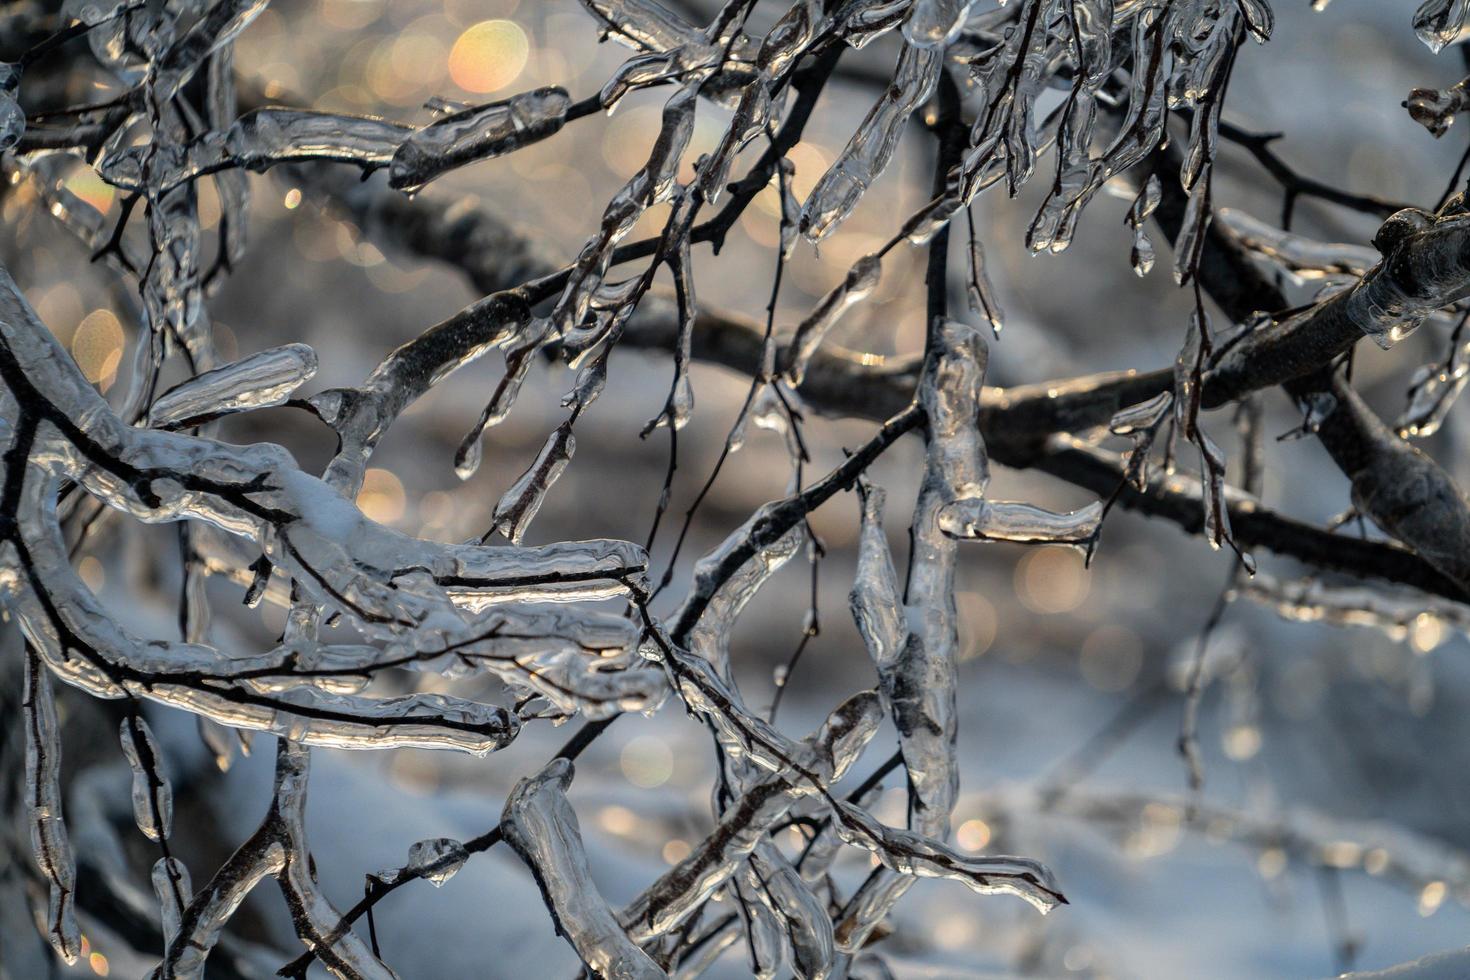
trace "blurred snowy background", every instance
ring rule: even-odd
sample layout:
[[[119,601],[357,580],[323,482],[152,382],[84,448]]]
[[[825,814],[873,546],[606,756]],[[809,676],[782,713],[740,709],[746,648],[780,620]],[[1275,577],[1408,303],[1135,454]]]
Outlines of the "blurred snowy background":
[[[1228,575],[1231,558],[1165,524],[1117,512],[1090,571],[1072,551],[989,545],[962,549],[962,796],[955,823],[962,848],[1033,855],[1052,866],[1072,903],[1044,920],[1018,901],[973,896],[952,882],[921,882],[902,905],[886,948],[899,975],[1159,978],[1315,977],[1382,966],[1466,943],[1470,889],[1470,664],[1466,639],[1426,617],[1399,636],[1284,621],[1245,600],[1231,605],[1211,644],[1201,737],[1207,776],[1199,815],[1187,820],[1178,677]],[[238,69],[271,99],[423,122],[426,98],[481,100],[554,83],[584,97],[623,59],[572,0],[276,0],[238,40]],[[1399,107],[1411,86],[1446,87],[1465,73],[1456,48],[1435,59],[1408,26],[1416,0],[1339,0],[1314,13],[1306,0],[1277,0],[1275,39],[1242,52],[1225,119],[1250,130],[1284,132],[1276,150],[1301,172],[1349,190],[1433,208],[1468,138],[1458,126],[1437,143]],[[455,268],[379,249],[281,174],[253,177],[252,250],[211,304],[229,356],[299,339],[317,348],[322,366],[312,390],[358,383],[386,352],[479,296]],[[991,385],[1173,362],[1191,305],[1162,267],[1143,280],[1129,269],[1125,200],[1100,200],[1063,256],[1029,257],[1021,236],[1036,206],[1040,180],[1017,201],[983,195],[976,215],[1008,324],[991,354]],[[317,753],[309,822],[319,876],[339,907],[355,901],[365,873],[402,863],[409,843],[432,836],[472,837],[494,826],[506,791],[568,735],[532,724],[511,748],[482,760],[447,752]],[[534,456],[572,379],[563,366],[537,365],[509,421],[487,435],[485,465],[466,483],[455,479],[452,455],[501,371],[489,357],[419,400],[378,449],[360,501],[371,517],[441,541],[480,535],[500,494]],[[624,717],[583,756],[572,791],[603,893],[618,907],[706,833],[711,775],[705,733],[671,705],[654,718]],[[556,937],[527,869],[504,847],[478,857],[440,890],[416,884],[380,904],[375,925],[386,958],[405,977],[574,977],[577,961]],[[471,197],[565,261],[593,227],[606,199],[643,161],[657,129],[659,93],[645,93],[508,158],[466,168],[435,184],[425,198]],[[662,404],[671,368],[664,356],[618,353],[607,394],[578,426],[579,455],[550,496],[528,540],[646,536],[667,464],[667,436],[637,433]],[[125,298],[18,186],[4,196],[0,257],[91,378],[112,386],[133,338],[113,312]],[[780,718],[784,731],[809,732],[841,696],[872,683],[871,668],[846,610],[857,527],[855,498],[842,494],[812,518],[828,552],[817,577],[821,630],[792,675]],[[259,820],[271,751],[217,773],[186,717],[153,716],[175,774],[180,813],[175,849],[201,880]],[[801,245],[782,294],[778,323],[788,328],[928,194],[933,147],[916,126],[884,180],[821,252]],[[756,430],[716,483],[693,528],[663,610],[676,603],[692,561],[788,484],[789,466],[779,435]],[[798,559],[750,606],[733,640],[733,659],[751,706],[761,708],[802,633],[812,574]],[[120,524],[82,574],[140,626],[171,630],[176,571],[145,563],[170,549],[169,530]],[[742,217],[719,258],[695,250],[702,302],[759,316],[773,273],[777,198],[767,193]],[[923,344],[922,253],[899,250],[874,296],[845,317],[837,342],[879,355],[914,352]],[[893,63],[892,38],[848,57],[792,156],[803,197],[875,96],[870,80]],[[697,412],[680,436],[673,527],[709,474],[747,383],[722,369],[696,365]],[[1265,500],[1287,514],[1320,523],[1348,507],[1346,482],[1314,442],[1269,443]],[[126,815],[126,776],[95,704],[67,698],[67,767],[79,772],[68,808]],[[1398,414],[1412,367],[1437,356],[1445,340],[1426,329],[1390,354],[1362,350],[1355,380],[1386,417]],[[279,441],[317,470],[334,447],[308,415],[280,408],[227,424],[226,439]],[[1226,145],[1214,200],[1275,221],[1280,191],[1244,152]],[[217,643],[258,649],[281,631],[281,609],[245,610],[233,585],[214,582]],[[275,969],[298,948],[274,891],[261,890],[232,925]],[[1296,227],[1324,239],[1366,243],[1374,221],[1303,199]],[[1088,497],[1045,476],[997,470],[996,495],[1069,509]],[[816,473],[830,469],[872,424],[812,417],[806,429]],[[905,513],[915,489],[921,446],[897,445],[871,472]],[[118,937],[93,932],[75,975],[141,976]],[[1425,447],[1462,480],[1470,477],[1469,429],[1461,412]],[[45,959],[7,929],[0,957],[18,978]],[[1284,395],[1267,394],[1271,437],[1299,424]],[[701,112],[695,154],[721,133],[715,108]],[[850,888],[867,871],[866,855],[853,851],[840,867]],[[111,189],[80,174],[73,189],[106,205]],[[901,824],[902,792],[893,788],[877,812]],[[737,947],[715,974],[749,974]],[[661,571],[673,538],[666,526],[654,559]],[[757,28],[781,5],[761,4]]]

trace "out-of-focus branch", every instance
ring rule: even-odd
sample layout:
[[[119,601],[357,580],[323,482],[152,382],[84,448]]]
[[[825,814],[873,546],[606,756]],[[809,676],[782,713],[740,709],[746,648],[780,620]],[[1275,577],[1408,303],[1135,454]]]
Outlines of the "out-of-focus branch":
[[[1465,590],[1418,555],[1398,544],[1331,532],[1285,516],[1261,504],[1258,499],[1232,490],[1227,497],[1232,533],[1243,548],[1268,550],[1325,571],[1381,578],[1459,601],[1468,599]],[[1103,496],[1124,485],[1116,500],[1120,506],[1172,522],[1190,534],[1204,532],[1202,489],[1198,480],[1178,473],[1165,477],[1161,474],[1142,492],[1124,483],[1125,462],[1116,454],[1065,436],[1054,438],[1047,452],[1034,462],[1034,467]]]
[[[1270,145],[1281,137],[1279,133],[1254,133],[1223,121],[1219,127],[1221,137],[1242,147],[1277,181],[1291,198],[1302,196],[1312,197],[1362,212],[1385,217],[1410,206],[1369,195],[1353,194],[1301,174],[1283,160]]]
[[[1303,313],[1262,329],[1237,345],[1212,372],[1205,393],[1205,405],[1218,404],[1260,387],[1268,377],[1284,384],[1295,399],[1330,390],[1338,406],[1321,421],[1316,434],[1353,485],[1354,498],[1361,510],[1458,586],[1462,594],[1470,585],[1470,565],[1465,544],[1470,541],[1470,505],[1451,479],[1434,461],[1394,435],[1344,383],[1332,379],[1328,365],[1366,333],[1388,334],[1415,325],[1425,314],[1470,295],[1470,215],[1435,216],[1409,211],[1390,218],[1374,241],[1385,259],[1352,288]],[[1200,284],[1228,316],[1239,323],[1258,310],[1281,310],[1286,299],[1240,246],[1213,225],[1208,230],[1198,270]],[[1165,179],[1163,199],[1154,217],[1171,237],[1182,227],[1186,200],[1182,191]],[[1177,150],[1155,153],[1155,165],[1166,174],[1177,164]]]

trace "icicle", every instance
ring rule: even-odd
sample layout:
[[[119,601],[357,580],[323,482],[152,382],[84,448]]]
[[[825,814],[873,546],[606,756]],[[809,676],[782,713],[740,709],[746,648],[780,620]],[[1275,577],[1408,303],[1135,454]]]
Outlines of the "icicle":
[[[1088,90],[1078,89],[1064,107],[1057,132],[1057,173],[1051,190],[1027,231],[1027,246],[1032,252],[1048,251],[1056,255],[1070,247],[1081,213],[1100,185],[1101,165],[1090,156],[1092,136],[1097,114],[1096,100]],[[1039,148],[1035,146],[1028,120],[1019,132],[1008,137],[1006,156],[1008,181],[1013,195],[1022,183],[1030,177]],[[1012,120],[1023,120],[1026,114],[1014,108],[1011,113]],[[1028,114],[1032,104],[1028,100],[1023,106]]]
[[[198,732],[201,740],[212,756],[215,763],[220,772],[227,772],[233,764],[235,749],[238,742],[230,730],[203,716],[196,717]]]
[[[172,788],[163,770],[157,743],[146,721],[138,715],[131,715],[121,720],[120,731],[122,749],[132,772],[132,786],[131,793],[135,822],[144,835],[152,841],[165,840],[170,836],[173,810]]]
[[[632,229],[647,208],[667,200],[672,195],[679,166],[693,134],[697,101],[697,87],[686,86],[673,95],[664,105],[660,132],[647,162],[614,196],[604,211],[599,230],[586,241],[574,264],[566,286],[550,316],[554,329],[563,334],[571,333],[584,321],[609,265],[616,246]]]
[[[180,931],[183,910],[188,907],[193,897],[191,878],[186,866],[176,857],[166,857],[158,860],[152,868],[150,880],[161,909],[161,922],[165,949],[175,941]]]
[[[539,510],[547,493],[571,459],[575,449],[575,438],[572,431],[572,422],[568,420],[560,425],[550,434],[533,464],[503,495],[495,507],[491,531],[500,531],[514,544],[519,545],[531,521]]]
[[[1240,9],[1244,16],[1249,32],[1258,43],[1264,43],[1270,39],[1274,29],[1274,14],[1267,0],[1238,0]]]
[[[509,414],[533,362],[533,355],[544,347],[550,333],[550,321],[537,319],[518,344],[505,352],[506,373],[475,424],[461,441],[454,458],[455,473],[460,480],[468,480],[478,469],[482,459],[483,449],[482,439],[485,429],[499,425]]]
[[[908,634],[898,583],[882,522],[885,495],[882,489],[860,482],[858,486],[861,497],[862,511],[857,572],[849,597],[849,605],[861,635],[875,666],[881,671],[891,669],[902,649]]]
[[[149,410],[148,423],[154,427],[176,429],[189,428],[224,415],[282,404],[301,385],[314,376],[317,370],[316,352],[306,344],[294,343],[259,352],[196,376],[170,389],[155,400]]]
[[[728,886],[745,928],[751,973],[756,980],[773,980],[785,964],[785,947],[782,937],[782,925],[749,861],[747,860]]]
[[[882,689],[898,735],[910,787],[910,822],[919,832],[938,838],[946,836],[958,789],[958,761],[955,756],[958,628],[954,593],[957,543],[940,528],[940,514],[955,501],[982,497],[989,480],[988,463],[976,422],[989,350],[976,327],[943,319],[931,325],[931,343],[916,397],[927,419],[928,443],[925,468],[914,512],[908,595],[904,609],[907,628],[902,648],[891,662],[878,666]],[[835,933],[839,949],[856,951],[912,882],[889,873],[868,878],[853,898]],[[897,633],[885,626],[885,643],[869,649],[879,657]]]
[[[910,44],[922,48],[942,48],[958,37],[973,4],[968,0],[915,0],[912,11],[904,22],[902,32],[905,40]]]
[[[32,846],[38,868],[50,887],[47,933],[52,947],[68,964],[75,963],[81,951],[81,938],[74,915],[75,865],[63,817],[60,778],[61,745],[58,721],[48,672],[36,652],[26,647],[23,706],[26,742],[26,798]]]
[[[915,823],[925,834],[944,835],[957,790],[958,773],[954,750],[955,657],[958,638],[954,600],[955,542],[941,531],[940,514],[955,501],[982,496],[989,479],[987,459],[976,421],[988,354],[985,342],[974,327],[954,321],[941,321],[933,326],[935,340],[920,383],[918,399],[927,417],[929,443],[925,470],[914,515],[914,541],[908,597],[909,638],[902,653],[884,679],[913,789]]]
[[[653,980],[667,976],[626,934],[592,880],[577,818],[565,795],[575,772],[571,761],[557,758],[538,774],[519,781],[506,801],[501,823],[506,841],[533,870],[558,931],[566,937],[593,976],[621,980]]]
[[[243,259],[245,253],[250,193],[247,175],[234,169],[218,173],[214,178],[220,207],[219,232],[219,252],[215,265],[216,270],[228,270]],[[229,126],[236,116],[235,65],[232,44],[219,49],[210,57],[207,80],[207,118],[209,127],[216,130]],[[204,283],[207,288],[217,288],[223,278]]]
[[[1110,71],[1112,56],[1111,48],[1114,23],[1114,0],[1069,0],[1079,64],[1082,74],[1082,84],[1090,91],[1098,91]]]
[[[817,242],[828,236],[851,213],[866,190],[888,166],[908,118],[930,97],[937,83],[943,63],[942,51],[908,45],[901,51],[891,87],[870,110],[838,158],[820,180],[805,203],[801,220],[801,230],[810,241]]]
[[[269,0],[216,0],[189,28],[186,32],[157,55],[151,67],[155,75],[152,96],[160,103],[172,98],[189,80],[210,55],[233,40],[264,10]]]
[[[1437,432],[1470,379],[1470,341],[1459,340],[1453,343],[1449,354],[1444,361],[1423,366],[1414,373],[1409,389],[1409,403],[1394,425],[1402,438],[1427,437]]]
[[[983,318],[990,327],[993,335],[998,339],[1003,326],[1003,313],[995,296],[993,287],[986,271],[983,247],[978,237],[974,235],[972,230],[969,252],[969,278],[967,286],[968,301],[971,312]]]
[[[1465,29],[1467,17],[1470,17],[1470,0],[1426,0],[1414,13],[1413,26],[1421,41],[1437,55],[1444,47],[1458,42]]]
[[[1158,207],[1162,196],[1160,179],[1157,174],[1150,174],[1135,199],[1125,221],[1133,231],[1133,241],[1130,259],[1132,267],[1139,277],[1147,276],[1155,263],[1155,250],[1146,232],[1148,220]]]
[[[752,853],[749,864],[769,899],[769,907],[781,924],[793,971],[800,980],[823,980],[831,973],[835,957],[833,926],[827,908],[816,897],[792,866],[770,844],[763,844]]]
[[[1217,549],[1231,538],[1225,477],[1226,471],[1226,459],[1223,450],[1206,434],[1201,429],[1198,433],[1198,442],[1201,455],[1201,472],[1205,488],[1205,536],[1212,549]]]
[[[701,907],[712,894],[734,876],[774,822],[780,820],[799,800],[818,793],[846,773],[876,731],[883,717],[879,700],[873,692],[864,692],[847,700],[832,713],[819,731],[792,748],[796,757],[753,785],[727,809],[713,831],[691,854],[645,890],[618,918],[634,942],[645,943],[676,928]],[[716,710],[709,706],[695,710]]]
[[[1205,234],[1212,217],[1209,207],[1210,191],[1210,182],[1206,180],[1196,184],[1189,195],[1180,231],[1174,245],[1174,279],[1177,284],[1183,285],[1189,282],[1195,273],[1205,242]]]
[[[873,40],[902,23],[910,12],[912,0],[856,0],[843,6],[837,11],[841,19],[838,26],[838,34],[847,44],[856,49],[861,49]]]
[[[565,89],[551,86],[516,95],[507,100],[465,109],[442,117],[409,135],[394,152],[389,167],[389,186],[412,193],[444,173],[473,162],[499,157],[556,134],[562,129],[571,101]]]
[[[792,387],[799,387],[804,379],[806,367],[828,332],[849,308],[866,298],[877,286],[881,277],[881,258],[873,253],[862,257],[851,268],[842,282],[829,291],[813,310],[798,326],[790,346],[785,374],[788,382]]]
[[[1109,423],[1109,429],[1113,434],[1130,437],[1134,444],[1128,456],[1126,477],[1130,485],[1141,492],[1147,486],[1147,459],[1160,425],[1169,414],[1174,404],[1174,392],[1165,391],[1137,405],[1121,410],[1113,416]]]

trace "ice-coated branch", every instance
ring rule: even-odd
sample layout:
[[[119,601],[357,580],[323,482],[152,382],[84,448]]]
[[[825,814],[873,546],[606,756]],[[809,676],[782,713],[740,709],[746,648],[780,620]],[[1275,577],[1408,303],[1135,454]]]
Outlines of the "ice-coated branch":
[[[46,933],[52,946],[67,963],[75,962],[81,951],[80,933],[75,918],[76,867],[63,817],[60,778],[61,745],[58,720],[47,669],[37,654],[27,646],[25,659],[23,709],[25,721],[26,759],[25,787],[31,841],[36,863],[50,890]]]
[[[1449,129],[1457,115],[1470,109],[1470,79],[1465,79],[1445,89],[1417,88],[1413,89],[1403,104],[1412,119],[1422,125],[1436,138],[1442,137]]]
[[[576,815],[564,795],[574,773],[571,761],[556,759],[538,774],[522,779],[510,793],[501,819],[505,840],[533,870],[559,932],[567,938],[593,976],[610,980],[647,980],[667,976],[627,935],[592,881]]]

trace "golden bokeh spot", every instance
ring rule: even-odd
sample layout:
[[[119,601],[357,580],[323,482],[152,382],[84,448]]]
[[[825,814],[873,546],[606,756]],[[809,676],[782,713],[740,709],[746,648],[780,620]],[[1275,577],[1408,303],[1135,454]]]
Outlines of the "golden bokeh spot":
[[[98,976],[103,977],[107,977],[110,972],[110,968],[107,958],[99,952],[92,952],[88,958],[88,963],[94,973]]]
[[[1362,863],[1363,855],[1363,849],[1358,843],[1351,841],[1340,840],[1327,842],[1321,849],[1321,860],[1326,866],[1338,869],[1352,869],[1357,867]]]
[[[632,834],[637,828],[639,821],[637,815],[626,807],[614,804],[603,807],[597,814],[597,822],[604,831],[619,836],[626,836]]]
[[[1090,580],[1082,555],[1072,548],[1039,548],[1026,555],[1017,566],[1015,574],[1016,591],[1023,605],[1033,612],[1051,614],[1069,612],[1081,605],[1090,591]]]
[[[1257,871],[1264,879],[1271,880],[1280,876],[1286,868],[1287,858],[1285,851],[1278,847],[1270,847],[1261,852],[1257,860]]]
[[[691,846],[684,840],[675,838],[667,842],[662,849],[662,856],[667,863],[671,865],[676,864],[688,856],[691,852]]]
[[[1234,761],[1245,761],[1257,756],[1262,745],[1262,735],[1260,729],[1253,725],[1245,724],[1233,726],[1226,730],[1222,738],[1222,746],[1225,756]]]
[[[299,206],[302,200],[302,191],[298,188],[291,188],[285,194],[283,203],[285,208],[289,210],[294,210]]]
[[[1436,880],[1425,885],[1419,896],[1418,909],[1420,915],[1426,917],[1431,915],[1439,909],[1445,899],[1447,891],[1445,882]]]
[[[404,488],[398,477],[390,471],[379,468],[369,468],[364,475],[362,487],[357,497],[357,505],[368,518],[382,524],[390,524],[402,518],[406,508],[406,497]]]
[[[972,948],[978,936],[977,924],[973,915],[963,911],[956,910],[942,914],[933,925],[935,942],[942,948],[949,950]]]
[[[523,29],[511,20],[487,20],[472,25],[457,38],[449,54],[448,67],[451,80],[463,90],[474,93],[491,93],[511,84],[524,71],[530,52],[529,41]]]
[[[1433,614],[1425,612],[1418,615],[1411,624],[1408,631],[1409,644],[1414,651],[1421,654],[1430,652],[1444,641],[1446,632],[1443,621]]]
[[[114,381],[123,354],[124,335],[120,322],[110,310],[98,309],[87,315],[78,326],[72,337],[71,348],[74,359],[88,381],[106,390]]]
[[[989,844],[992,838],[992,830],[985,821],[978,819],[970,819],[961,824],[956,834],[956,840],[963,849],[972,852],[983,851]]]
[[[648,735],[640,735],[630,740],[624,747],[620,755],[620,767],[626,779],[635,786],[646,789],[656,788],[668,782],[673,773],[674,758],[672,751],[664,740]]]

